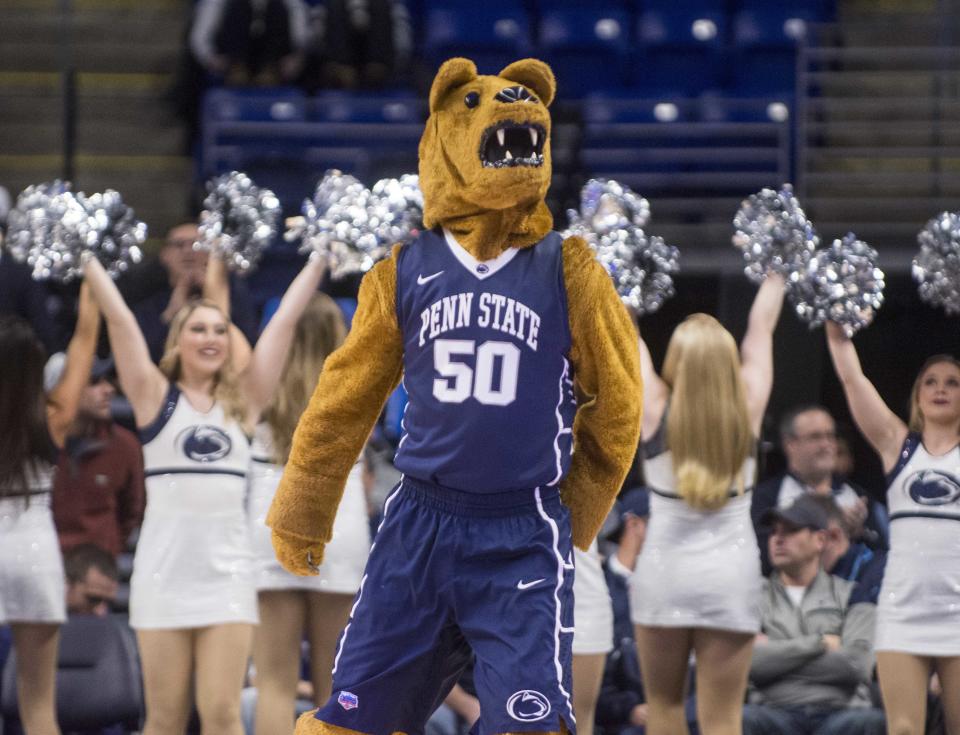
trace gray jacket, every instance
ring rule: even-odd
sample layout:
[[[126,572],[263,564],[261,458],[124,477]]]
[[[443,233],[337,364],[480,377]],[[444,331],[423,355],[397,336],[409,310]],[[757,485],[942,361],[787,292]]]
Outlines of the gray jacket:
[[[757,694],[752,701],[782,707],[814,707],[828,709],[865,705],[862,692],[870,680],[874,664],[873,644],[876,610],[873,604],[863,603],[847,606],[854,583],[828,574],[821,570],[806,591],[799,608],[794,606],[776,571],[765,581],[762,602],[762,630],[768,637],[768,642],[755,645],[749,677]],[[842,646],[838,651],[826,651],[821,638],[826,633],[841,636]]]

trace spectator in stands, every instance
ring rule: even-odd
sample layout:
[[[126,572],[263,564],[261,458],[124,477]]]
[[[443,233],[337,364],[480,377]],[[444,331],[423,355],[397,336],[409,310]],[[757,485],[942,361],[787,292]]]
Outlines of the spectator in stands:
[[[305,48],[308,42],[309,26],[306,7],[303,0],[200,0],[196,3],[189,42],[194,57],[211,75],[222,78],[230,85],[274,86],[292,83],[299,75],[303,65]]]
[[[846,523],[846,517],[831,496],[810,495],[811,501],[820,506],[827,518],[826,538],[821,560],[822,567],[827,573],[855,583],[856,586],[851,596],[851,604],[861,601],[877,604],[886,561],[886,550],[873,550],[861,541],[852,541]]]
[[[887,499],[891,521],[891,544],[879,599],[876,639],[878,673],[891,733],[910,735],[922,732],[926,716],[926,694],[931,672],[936,672],[942,687],[945,718],[949,732],[960,732],[960,588],[960,551],[956,523],[960,506],[960,478],[957,473],[960,429],[960,361],[951,355],[934,355],[921,368],[911,390],[909,425],[890,409],[865,374],[854,344],[838,324],[826,322],[827,346],[855,423],[879,457],[888,479]]]
[[[163,272],[163,282],[160,288],[146,297],[139,299],[132,295],[133,309],[141,332],[147,343],[151,359],[158,364],[164,350],[164,345],[172,319],[184,305],[201,295],[209,254],[193,249],[199,233],[195,223],[184,223],[173,228],[168,233],[158,255],[158,266]],[[257,322],[254,308],[245,284],[238,279],[232,279],[228,316],[250,342],[255,339]]]
[[[64,565],[67,582],[67,608],[68,614],[94,615],[102,617],[109,614],[116,599],[118,590],[119,571],[113,555],[102,548],[92,544],[81,544],[64,553]]]
[[[322,16],[323,20],[316,52],[321,65],[321,86],[347,89],[384,87],[406,64],[412,51],[412,30],[406,4],[398,0],[326,0]]]
[[[55,710],[55,678],[60,624],[66,619],[63,565],[50,508],[50,494],[57,447],[62,447],[77,410],[83,385],[87,382],[94,354],[99,320],[96,305],[86,289],[82,289],[78,323],[67,352],[67,365],[60,383],[47,395],[43,389],[44,349],[26,322],[16,317],[0,317],[0,505],[0,625],[9,622],[17,654],[17,696],[20,719],[28,733],[58,734]]]
[[[607,659],[600,691],[596,705],[596,724],[598,731],[606,733],[632,733],[645,726],[647,721],[647,711],[629,606],[628,582],[644,543],[649,515],[649,498],[645,488],[635,488],[624,493],[614,507],[620,515],[619,523],[610,535],[610,540],[617,544],[615,552],[607,557],[604,570],[614,611],[614,649]]]
[[[76,546],[88,544],[96,545],[115,557],[125,550],[128,538],[142,519],[145,498],[143,460],[139,440],[129,431],[115,424],[111,416],[111,401],[116,392],[112,382],[113,360],[109,358],[95,361],[88,384],[83,389],[76,419],[69,432],[64,450],[60,455],[54,481],[52,507],[61,547],[64,553]],[[52,386],[58,382],[64,359],[62,353],[57,353],[49,359],[45,371],[45,382]]]
[[[751,513],[759,542],[764,575],[770,572],[768,530],[759,522],[765,512],[772,507],[788,507],[800,494],[811,493],[833,496],[845,516],[845,521],[853,538],[869,540],[873,547],[885,547],[885,526],[878,518],[871,518],[863,491],[836,475],[837,457],[837,436],[834,418],[821,406],[804,405],[789,410],[781,421],[780,432],[782,446],[787,462],[787,472],[758,484],[753,494]]]
[[[855,584],[825,573],[820,563],[826,542],[828,518],[822,507],[810,496],[802,493],[789,507],[768,509],[761,522],[770,526],[769,552],[775,570],[765,582],[762,603],[762,631],[755,644],[749,676],[755,691],[744,711],[744,735],[884,735],[886,727],[883,712],[870,706],[869,687],[874,664],[873,639],[876,609],[872,603],[852,601]]]

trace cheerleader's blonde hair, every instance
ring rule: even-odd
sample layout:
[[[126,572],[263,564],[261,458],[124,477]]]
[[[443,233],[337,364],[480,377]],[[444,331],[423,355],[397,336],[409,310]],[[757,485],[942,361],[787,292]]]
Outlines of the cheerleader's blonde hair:
[[[667,428],[667,445],[670,450],[679,494],[693,508],[707,510],[719,509],[727,502],[732,488],[742,494],[745,489],[741,470],[754,445],[741,375],[739,354],[733,337],[714,317],[704,314],[693,314],[676,328],[670,340],[664,363],[663,378],[671,390]]]

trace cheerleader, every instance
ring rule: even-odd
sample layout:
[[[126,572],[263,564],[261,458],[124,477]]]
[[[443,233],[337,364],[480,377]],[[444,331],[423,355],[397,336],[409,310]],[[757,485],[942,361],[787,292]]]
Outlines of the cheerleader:
[[[663,378],[656,374],[648,351],[641,339],[641,364],[645,384],[642,443],[651,514],[646,542],[631,580],[631,607],[649,710],[647,735],[675,735],[688,732],[683,705],[690,653],[695,653],[698,721],[704,735],[739,735],[753,641],[760,628],[760,560],[750,516],[750,491],[755,479],[755,444],[773,381],[772,338],[782,305],[784,286],[782,277],[769,273],[755,297],[739,356],[732,335],[713,317],[700,313],[688,317],[672,334],[664,363]]]
[[[310,676],[313,700],[319,707],[330,695],[333,658],[338,636],[348,620],[353,600],[360,584],[369,549],[370,539],[360,461],[351,470],[334,524],[333,538],[327,548],[318,576],[298,577],[284,570],[276,559],[265,520],[286,462],[297,421],[309,401],[326,357],[342,343],[347,332],[340,310],[330,296],[315,294],[297,325],[292,346],[277,391],[254,435],[249,504],[250,531],[255,553],[260,622],[254,638],[253,656],[258,694],[255,731],[260,735],[287,735],[292,731],[301,642],[305,635],[310,645]]]
[[[66,619],[64,569],[50,505],[53,473],[57,449],[63,446],[69,428],[75,417],[83,389],[89,379],[97,338],[99,313],[87,287],[81,289],[77,326],[68,348],[65,372],[56,387],[45,396],[43,391],[44,349],[28,324],[16,317],[0,317],[0,625],[10,624],[16,653],[16,676],[19,717],[28,735],[59,733],[55,708],[55,688],[59,627]]]
[[[322,261],[312,260],[296,278],[251,355],[223,309],[211,300],[194,301],[181,308],[172,321],[159,368],[151,362],[147,345],[133,315],[108,275],[96,260],[85,260],[85,275],[105,316],[121,387],[131,404],[144,447],[147,502],[131,580],[130,621],[137,634],[143,671],[147,717],[144,735],[184,732],[190,712],[192,684],[204,734],[242,735],[240,696],[251,648],[253,627],[258,622],[254,565],[245,512],[246,477],[250,461],[249,436],[273,394],[295,325],[323,271]],[[217,284],[226,278],[221,260],[211,257],[206,282]]]
[[[890,519],[890,550],[879,598],[875,644],[880,684],[890,733],[908,735],[924,733],[928,684],[933,671],[937,673],[943,689],[942,701],[949,734],[960,733],[960,527],[954,525],[960,518],[960,361],[946,354],[929,358],[919,372],[911,392],[909,425],[890,410],[863,372],[854,345],[838,325],[828,322],[826,331],[829,350],[856,425],[881,459],[888,480],[887,500]]]
[[[574,611],[575,629],[572,647],[573,659],[573,701],[578,735],[593,735],[596,705],[600,690],[607,656],[613,649],[613,610],[596,539],[586,552],[574,547],[575,576],[574,581]]]

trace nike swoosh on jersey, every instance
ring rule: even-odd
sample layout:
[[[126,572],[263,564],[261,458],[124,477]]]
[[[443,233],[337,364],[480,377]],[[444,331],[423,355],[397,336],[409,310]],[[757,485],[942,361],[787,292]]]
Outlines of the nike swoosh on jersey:
[[[528,582],[523,582],[522,580],[517,583],[517,590],[525,590],[541,583],[545,581],[544,577]]]
[[[440,276],[444,271],[442,270],[438,272],[428,276],[418,275],[417,281],[418,285],[423,285],[432,280]]]

